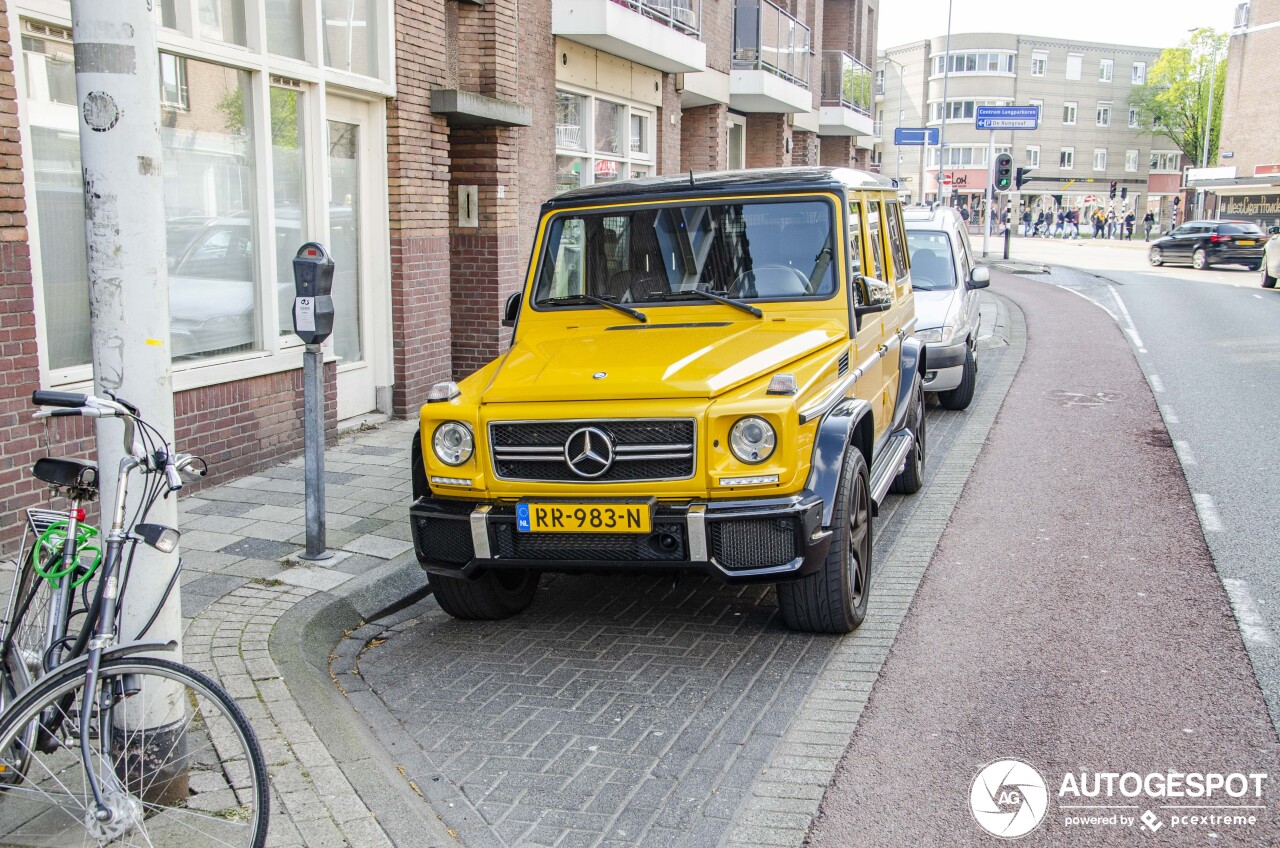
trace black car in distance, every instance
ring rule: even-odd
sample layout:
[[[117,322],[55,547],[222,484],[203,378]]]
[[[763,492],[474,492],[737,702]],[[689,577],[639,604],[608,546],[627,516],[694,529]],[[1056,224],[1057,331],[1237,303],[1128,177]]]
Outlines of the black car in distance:
[[[1208,270],[1212,265],[1229,264],[1242,265],[1249,270],[1256,271],[1261,267],[1266,236],[1258,225],[1252,222],[1235,220],[1193,220],[1184,223],[1168,234],[1153,243],[1149,251],[1149,261],[1152,266],[1186,263],[1199,270]]]

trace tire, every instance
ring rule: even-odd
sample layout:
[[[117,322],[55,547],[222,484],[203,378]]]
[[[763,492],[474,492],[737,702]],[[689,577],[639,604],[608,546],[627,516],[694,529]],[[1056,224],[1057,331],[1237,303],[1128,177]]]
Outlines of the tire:
[[[915,407],[908,420],[908,425],[916,440],[907,458],[903,469],[895,478],[890,487],[891,492],[897,494],[914,494],[922,488],[927,445],[926,436],[926,419],[925,400],[922,379],[918,374],[916,380],[917,385],[914,401]]]
[[[93,712],[87,745],[104,796],[115,813],[117,833],[95,833],[100,826],[87,811],[93,808],[78,731],[85,676],[83,671],[55,672],[37,683],[0,722],[0,752],[13,745],[25,726],[52,709],[55,719],[44,728],[64,742],[51,753],[32,752],[33,762],[21,784],[0,791],[0,844],[29,844],[36,835],[46,845],[129,844],[262,848],[266,841],[270,805],[266,764],[250,725],[237,703],[209,678],[184,666],[163,659],[122,657],[102,661],[94,698],[95,705],[109,703],[109,713]],[[173,719],[161,727],[134,726],[144,714],[168,710]],[[64,815],[67,810],[81,810],[84,815]],[[38,835],[23,831],[38,828]]]
[[[507,618],[524,611],[533,602],[540,580],[539,571],[488,571],[474,581],[459,577],[455,578],[433,574],[428,575],[429,585],[441,608],[452,617],[465,620],[497,620]]]
[[[1154,267],[1158,267],[1164,264],[1162,249],[1158,247],[1152,247],[1149,251],[1149,263]]]
[[[1268,274],[1264,269],[1263,271],[1261,284],[1263,288],[1276,288],[1277,278]]]
[[[940,405],[949,410],[959,411],[967,408],[973,397],[976,385],[977,363],[972,349],[967,349],[966,354],[962,379],[960,385],[954,389],[937,393]]]
[[[1248,271],[1256,272],[1260,270],[1262,266],[1262,262],[1260,261],[1246,264],[1245,266]]]
[[[868,469],[862,452],[852,447],[846,455],[833,516],[831,547],[819,570],[794,581],[775,584],[780,613],[785,623],[794,630],[812,633],[846,634],[856,630],[864,621],[868,607],[872,562],[872,524]]]
[[[1207,253],[1203,248],[1197,248],[1193,251],[1192,258],[1192,266],[1197,270],[1209,270],[1211,266]]]
[[[37,729],[36,722],[30,722],[23,731],[15,736],[14,740],[0,756],[6,766],[5,772],[0,772],[0,788],[18,784],[23,780],[30,763],[30,752],[33,747]],[[0,713],[9,708],[19,694],[27,688],[31,682],[26,665],[12,650],[5,657],[3,666],[0,670]]]

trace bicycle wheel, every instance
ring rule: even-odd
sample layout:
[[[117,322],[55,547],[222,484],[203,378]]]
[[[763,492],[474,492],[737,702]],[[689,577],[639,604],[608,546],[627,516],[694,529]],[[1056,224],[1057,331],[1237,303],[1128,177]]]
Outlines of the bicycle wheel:
[[[56,673],[36,684],[19,709],[0,717],[0,765],[8,766],[3,753],[21,745],[25,728],[34,721],[61,743],[51,754],[28,749],[29,762],[22,781],[0,789],[0,845],[46,848],[76,845],[202,848],[209,845],[260,848],[265,844],[269,813],[267,773],[255,735],[236,702],[207,677],[182,665],[162,659],[122,657],[102,662],[90,724],[90,761],[112,819],[99,822],[80,745],[80,708],[85,680],[83,673]]]

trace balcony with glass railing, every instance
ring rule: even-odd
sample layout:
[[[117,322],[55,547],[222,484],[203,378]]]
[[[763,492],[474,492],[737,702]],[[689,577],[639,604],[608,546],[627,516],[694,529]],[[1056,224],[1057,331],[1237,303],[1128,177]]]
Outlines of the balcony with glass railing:
[[[874,73],[865,65],[844,51],[823,51],[821,61],[822,96],[821,100],[820,131],[823,135],[865,136],[870,139],[880,136],[880,128],[872,120]]]
[[[700,39],[701,0],[552,0],[552,26],[553,34],[660,71],[671,73],[696,73],[706,70],[706,47]]]
[[[812,108],[812,95],[809,91],[811,33],[810,28],[769,0],[735,0],[731,79],[731,106],[745,111],[764,112],[809,112]]]

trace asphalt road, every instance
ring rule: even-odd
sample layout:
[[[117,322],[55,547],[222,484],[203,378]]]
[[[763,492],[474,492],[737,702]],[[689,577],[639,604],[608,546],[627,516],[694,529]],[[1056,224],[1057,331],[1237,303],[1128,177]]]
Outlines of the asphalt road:
[[[1102,258],[1085,274],[1058,268],[1042,279],[1069,287],[1107,308],[1128,333],[1162,412],[1192,492],[1214,561],[1230,596],[1275,726],[1280,729],[1280,513],[1280,346],[1280,290],[1262,290],[1256,273],[1225,267],[1205,272],[1170,267],[1133,271],[1130,264]]]
[[[1021,845],[1138,845],[1154,835],[1140,827],[1144,812],[1155,818],[1157,844],[1278,845],[1280,752],[1234,618],[1196,518],[1195,507],[1155,399],[1124,334],[1107,315],[1069,291],[997,273],[992,289],[1013,299],[1027,314],[1027,355],[933,559],[811,833],[811,846],[885,845],[940,846],[991,845],[998,841],[978,826],[970,804],[972,784],[984,766],[1007,757],[1023,760],[1043,776],[1048,798],[1042,821]],[[1086,772],[1267,772],[1261,800],[1061,796],[1066,774]],[[1171,816],[1233,813],[1257,816],[1255,825],[1174,826]],[[1017,796],[1000,797],[998,811],[1011,815],[1022,808]],[[1258,805],[1257,811],[1189,809],[1210,804]],[[1082,814],[1115,823],[1076,824]]]

